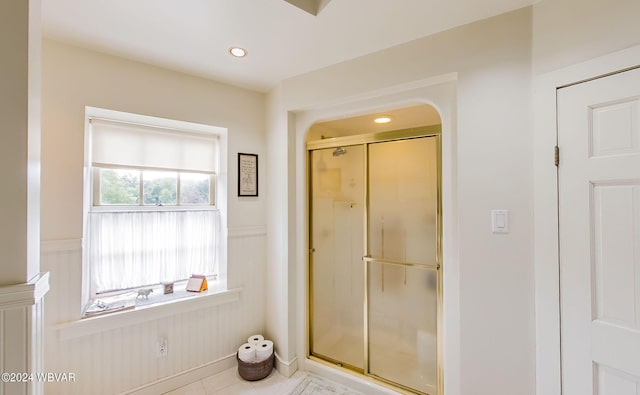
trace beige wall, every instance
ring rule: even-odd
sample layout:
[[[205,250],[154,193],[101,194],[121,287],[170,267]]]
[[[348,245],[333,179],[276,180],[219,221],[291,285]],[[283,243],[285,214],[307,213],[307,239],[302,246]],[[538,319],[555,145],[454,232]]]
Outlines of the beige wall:
[[[305,264],[300,255],[305,236],[296,232],[295,222],[304,218],[304,205],[296,200],[296,194],[305,187],[295,180],[304,169],[296,165],[297,139],[304,138],[304,131],[296,131],[295,112],[317,109],[340,100],[355,100],[361,95],[450,73],[457,73],[454,162],[458,233],[453,241],[459,253],[459,283],[454,285],[459,298],[460,320],[458,329],[460,352],[447,355],[459,375],[459,394],[533,394],[535,390],[533,286],[533,188],[531,76],[640,43],[639,4],[636,0],[544,0],[534,6],[461,27],[283,81],[265,100],[263,95],[153,67],[46,41],[44,45],[42,211],[42,236],[45,240],[81,238],[83,127],[85,105],[229,127],[229,185],[235,185],[235,153],[239,151],[260,153],[260,199],[237,200],[233,186],[228,192],[230,228],[267,224],[266,282],[269,311],[265,318],[266,328],[287,361],[304,352],[296,349],[295,326],[305,319],[297,314],[297,273]],[[511,234],[494,236],[490,231],[490,209],[505,208],[511,210]]]
[[[212,81],[77,48],[47,40],[44,44],[43,57],[42,230],[42,240],[77,239],[82,236],[82,200],[85,106],[90,106],[228,128],[228,173],[220,176],[228,178],[228,223],[229,227],[265,225],[266,184],[264,169],[260,169],[260,198],[239,200],[236,195],[237,152],[264,154],[264,95]]]
[[[287,265],[289,260],[288,245],[288,215],[287,208],[289,204],[288,193],[288,179],[285,173],[279,175],[270,169],[288,169],[288,157],[287,153],[288,139],[287,133],[281,133],[287,128],[286,119],[280,119],[279,115],[283,112],[281,100],[281,88],[277,87],[269,94],[267,102],[267,137],[266,141],[267,157],[267,175],[270,181],[269,195],[267,202],[267,232],[266,255],[271,259],[266,260],[267,269],[265,278],[266,300],[270,313],[266,318],[265,326],[267,335],[273,340],[281,356],[285,355],[285,360],[289,361],[287,342],[289,337],[288,322],[289,318],[288,310],[289,306],[286,282],[288,272]]]
[[[42,204],[43,270],[50,271],[52,280],[46,304],[46,371],[77,372],[80,379],[77,384],[48,384],[46,393],[89,393],[98,386],[106,393],[117,393],[188,372],[192,381],[199,378],[192,373],[213,374],[217,359],[233,365],[237,347],[250,335],[264,331],[265,314],[264,265],[267,184],[264,163],[266,157],[264,129],[265,95],[219,83],[51,41],[45,40],[43,51]],[[79,325],[83,268],[81,242],[83,227],[82,221],[85,106],[135,113],[227,128],[227,173],[218,175],[228,185],[223,197],[226,201],[228,234],[227,267],[229,288],[243,288],[237,301],[191,308],[189,313],[182,307],[167,315],[145,320],[138,315],[122,321],[120,326],[84,333]],[[257,153],[260,161],[260,197],[241,199],[237,198],[237,152]],[[168,358],[158,359],[155,354],[157,336],[168,338],[170,352]],[[73,332],[80,330],[81,335],[66,336],[57,326],[61,324]]]
[[[0,126],[0,214],[0,322],[0,372],[14,372],[35,373],[43,371],[43,307],[42,298],[47,292],[49,279],[46,274],[40,275],[40,172],[41,94],[41,0],[5,0],[0,3],[0,25],[2,29],[0,36]],[[0,394],[42,394],[42,383],[10,382],[3,379],[0,385]]]
[[[533,76],[551,71],[640,43],[639,2],[632,0],[544,0],[531,7],[450,30],[285,80],[271,99],[281,104],[270,109],[272,120],[268,134],[283,141],[304,139],[304,131],[290,132],[292,114],[306,114],[339,102],[355,102],[368,95],[384,95],[401,85],[408,89],[426,79],[450,73],[457,73],[456,155],[455,159],[459,233],[454,241],[459,250],[459,284],[455,284],[460,297],[460,355],[447,354],[448,360],[455,359],[453,377],[460,376],[459,393],[533,393],[535,364],[533,256],[533,121],[535,117],[531,100]],[[511,209],[511,231],[509,235],[490,234],[490,211],[493,207]],[[273,297],[277,303],[290,304],[295,287],[282,291],[286,278],[274,285],[278,290]],[[291,238],[303,252],[305,241],[301,234],[285,228],[282,235],[269,235],[273,240]],[[283,199],[291,188],[304,192],[303,175],[274,191]],[[287,258],[295,266],[282,275],[293,276],[304,267],[304,254]],[[284,158],[268,170],[274,174],[282,174],[296,166]],[[287,270],[282,255],[268,254],[268,264]],[[292,214],[304,222],[304,204],[297,201],[298,211]],[[286,215],[286,209],[272,215]],[[496,388],[496,377],[500,377],[500,386]]]
[[[535,74],[541,74],[629,47],[640,43],[640,24],[638,20],[640,13],[640,2],[636,0],[545,0],[535,5],[533,9],[533,61]]]
[[[446,355],[451,367],[446,377],[460,377],[460,383],[449,381],[448,394],[487,394],[504,393],[533,394],[535,385],[532,236],[533,232],[531,144],[532,140],[530,91],[531,87],[531,9],[527,8],[434,35],[284,81],[282,92],[283,109],[300,113],[340,101],[348,101],[372,92],[381,92],[401,84],[407,89],[425,79],[457,72],[457,108],[454,155],[450,160],[456,173],[443,183],[456,183],[454,201],[443,204],[457,204],[458,232],[450,241],[459,255],[459,262],[443,262],[458,266],[458,271],[445,279],[445,286],[453,287],[459,300],[460,322],[458,328],[450,327],[445,331],[453,335],[459,329],[460,339],[448,339],[451,352]],[[491,234],[490,210],[499,208],[510,209],[512,230],[506,235]],[[306,258],[304,254],[296,256],[298,270],[302,270]],[[298,203],[296,216],[304,218],[304,203]],[[288,168],[269,168],[273,174],[284,174]],[[305,130],[296,130],[296,140],[304,139]],[[288,122],[286,111],[279,113],[281,122]],[[268,133],[284,135],[286,127]],[[303,189],[304,185],[289,184],[289,188]],[[298,231],[297,243],[306,243]],[[459,344],[460,352],[457,356],[453,344]],[[500,376],[499,389],[495,384]]]
[[[586,1],[564,0],[545,0],[534,6],[533,20],[534,118],[534,157],[535,264],[537,377],[536,384],[537,393],[541,395],[560,395],[561,372],[560,368],[559,297],[557,220],[556,181],[557,173],[555,167],[549,166],[549,149],[557,142],[555,105],[556,87],[638,64],[630,47],[636,46],[636,59],[640,42],[640,24],[636,21],[640,11],[640,2],[633,0],[590,0]]]
[[[38,273],[40,218],[40,133],[41,111],[40,107],[41,61],[40,0],[23,1],[11,0],[0,3],[0,23],[3,27],[3,32],[0,36],[0,51],[3,55],[0,64],[0,114],[2,121],[0,136],[0,175],[5,193],[0,194],[0,250],[2,254],[0,261],[0,285],[9,285],[25,283]]]

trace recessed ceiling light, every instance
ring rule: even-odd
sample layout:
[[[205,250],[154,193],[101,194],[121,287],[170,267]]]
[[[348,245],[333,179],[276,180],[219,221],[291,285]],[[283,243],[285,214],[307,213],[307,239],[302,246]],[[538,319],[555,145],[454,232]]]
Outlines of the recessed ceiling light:
[[[379,117],[374,120],[374,122],[380,124],[388,123],[392,120],[391,119],[390,117]]]
[[[245,57],[247,55],[247,51],[244,49],[240,47],[233,47],[229,48],[229,53],[233,56],[239,58]]]

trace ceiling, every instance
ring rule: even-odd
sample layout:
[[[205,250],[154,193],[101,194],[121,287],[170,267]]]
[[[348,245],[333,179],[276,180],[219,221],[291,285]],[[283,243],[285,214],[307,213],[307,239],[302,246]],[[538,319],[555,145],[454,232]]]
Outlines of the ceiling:
[[[529,5],[536,0],[249,0],[44,0],[43,5],[43,30],[45,37],[83,47],[262,92],[266,92],[282,80],[451,28]],[[230,57],[228,48],[239,45],[248,51],[248,56],[241,59]]]
[[[432,125],[437,125],[441,123],[440,116],[436,109],[429,105],[423,104],[404,108],[392,109],[368,114],[322,122],[318,122],[311,126],[307,135],[307,141],[319,140],[328,138],[349,136],[352,135],[365,134],[413,128]],[[375,123],[374,120],[380,117],[386,117],[390,118],[390,122],[381,124]]]

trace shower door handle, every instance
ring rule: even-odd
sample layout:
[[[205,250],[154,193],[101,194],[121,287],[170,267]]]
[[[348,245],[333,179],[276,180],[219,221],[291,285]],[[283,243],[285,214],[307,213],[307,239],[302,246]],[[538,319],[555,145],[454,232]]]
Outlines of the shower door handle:
[[[373,258],[369,256],[363,256],[362,259],[365,263],[371,262],[376,263],[386,264],[405,267],[413,267],[422,268],[430,270],[440,270],[440,264],[438,263],[425,264],[419,263],[410,262],[396,261],[385,259],[381,259]]]

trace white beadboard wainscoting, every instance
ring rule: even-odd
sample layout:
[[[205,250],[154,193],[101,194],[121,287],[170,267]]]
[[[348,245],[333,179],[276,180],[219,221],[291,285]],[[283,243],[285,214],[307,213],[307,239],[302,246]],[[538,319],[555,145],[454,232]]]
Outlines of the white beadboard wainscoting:
[[[0,371],[3,375],[0,385],[0,395],[43,395],[43,380],[32,379],[35,375],[43,371],[43,347],[44,317],[43,298],[49,289],[49,273],[42,272],[27,283],[0,287]],[[6,374],[14,374],[7,377]]]
[[[235,351],[252,334],[262,332],[265,326],[265,228],[260,226],[243,228],[229,229],[227,248],[227,291],[214,295],[200,295],[165,305],[123,312],[90,319],[80,320],[82,284],[82,240],[46,241],[42,243],[41,264],[43,270],[51,273],[51,286],[45,302],[45,372],[74,373],[75,382],[45,382],[46,394],[158,394],[214,374],[235,365]],[[158,357],[156,351],[158,338],[167,338],[168,352],[167,357]]]

